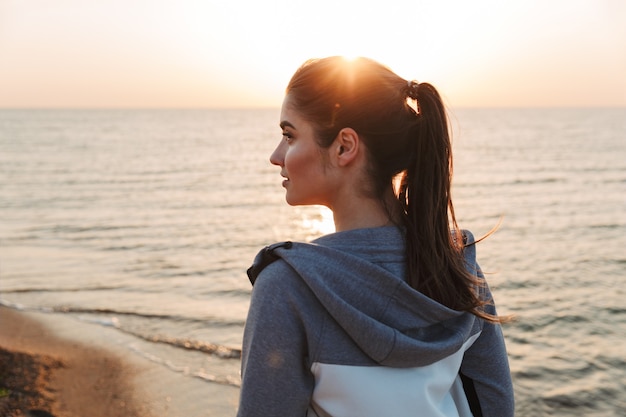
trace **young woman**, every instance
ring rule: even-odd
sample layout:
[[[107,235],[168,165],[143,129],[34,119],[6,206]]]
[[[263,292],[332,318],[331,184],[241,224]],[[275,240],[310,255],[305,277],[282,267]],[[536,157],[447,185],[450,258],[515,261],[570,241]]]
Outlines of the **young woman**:
[[[309,244],[286,242],[271,245],[260,252],[248,273],[254,286],[243,342],[241,395],[238,416],[348,416],[363,417],[448,416],[484,416],[505,417],[513,415],[513,392],[504,341],[491,296],[476,260],[473,236],[457,228],[450,192],[452,158],[447,119],[440,97],[432,85],[403,79],[379,63],[364,58],[348,61],[338,56],[308,61],[296,71],[287,88],[280,121],[283,137],[269,160],[279,167],[289,205],[323,205],[332,209],[336,231]]]

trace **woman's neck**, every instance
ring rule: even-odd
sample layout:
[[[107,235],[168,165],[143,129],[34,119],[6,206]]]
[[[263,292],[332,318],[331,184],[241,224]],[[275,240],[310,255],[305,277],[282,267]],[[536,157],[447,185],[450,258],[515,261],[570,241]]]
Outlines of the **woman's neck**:
[[[336,232],[356,229],[389,226],[400,223],[401,219],[401,209],[397,200],[390,189],[382,200],[367,197],[355,198],[354,197],[343,203],[331,208],[335,225]]]

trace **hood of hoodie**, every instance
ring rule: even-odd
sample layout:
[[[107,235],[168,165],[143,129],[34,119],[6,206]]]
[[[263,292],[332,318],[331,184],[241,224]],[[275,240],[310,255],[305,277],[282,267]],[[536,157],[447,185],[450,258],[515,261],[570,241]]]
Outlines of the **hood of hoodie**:
[[[281,259],[291,267],[315,295],[322,305],[365,354],[382,366],[401,367],[425,366],[438,361],[460,350],[466,342],[481,331],[483,322],[470,313],[455,311],[433,300],[410,287],[404,280],[404,235],[396,226],[372,229],[361,229],[331,234],[309,243],[282,242],[266,247],[256,257],[253,265],[248,271],[248,276],[253,284],[260,271],[271,262]],[[464,254],[469,270],[477,270],[474,245],[469,245]],[[474,240],[470,233],[464,231],[468,244]],[[389,268],[389,264],[401,266]]]

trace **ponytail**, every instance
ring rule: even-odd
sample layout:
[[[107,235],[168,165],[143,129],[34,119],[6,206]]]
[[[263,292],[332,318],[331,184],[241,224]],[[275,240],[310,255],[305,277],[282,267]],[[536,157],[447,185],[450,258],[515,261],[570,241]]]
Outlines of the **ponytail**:
[[[407,246],[407,270],[408,282],[410,286],[433,299],[455,310],[464,310],[491,321],[499,321],[496,317],[486,313],[482,308],[489,300],[480,300],[476,287],[482,285],[475,276],[467,271],[463,255],[464,240],[457,224],[451,197],[452,163],[452,149],[446,112],[440,96],[435,88],[430,84],[409,82],[408,97],[417,100],[417,121],[411,132],[411,156],[400,185],[398,197],[404,212]]]

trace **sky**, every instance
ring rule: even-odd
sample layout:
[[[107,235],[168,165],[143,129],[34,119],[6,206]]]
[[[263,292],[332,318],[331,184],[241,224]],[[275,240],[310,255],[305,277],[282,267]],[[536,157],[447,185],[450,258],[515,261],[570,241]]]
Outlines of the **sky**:
[[[279,107],[290,76],[306,59],[331,55],[366,56],[385,64],[405,78],[435,84],[450,107],[626,107],[626,1],[618,0],[329,0],[0,0],[0,108],[236,108]]]

